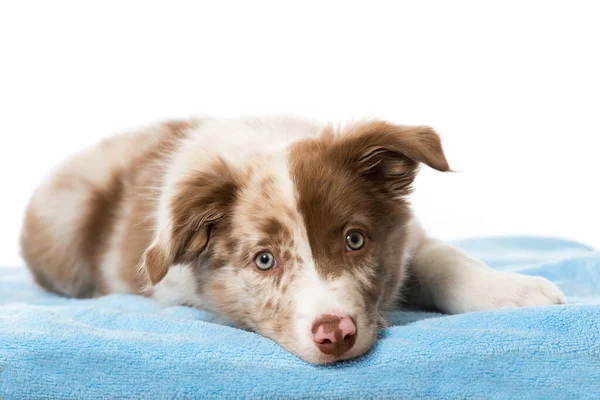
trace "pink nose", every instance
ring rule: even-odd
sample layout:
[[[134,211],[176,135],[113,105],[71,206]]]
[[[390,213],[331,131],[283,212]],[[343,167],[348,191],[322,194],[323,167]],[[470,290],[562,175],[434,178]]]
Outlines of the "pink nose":
[[[356,327],[353,321],[349,316],[343,315],[324,315],[314,323],[312,328],[313,340],[322,353],[330,355],[340,356],[353,347],[356,339]]]

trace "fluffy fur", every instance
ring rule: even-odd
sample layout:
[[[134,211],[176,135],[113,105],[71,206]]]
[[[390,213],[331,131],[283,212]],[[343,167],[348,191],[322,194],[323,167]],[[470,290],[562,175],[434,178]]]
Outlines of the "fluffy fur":
[[[240,326],[273,339],[298,356],[312,363],[327,363],[362,355],[375,343],[377,328],[386,324],[381,312],[407,302],[452,314],[494,308],[553,304],[565,302],[560,290],[543,278],[496,272],[450,246],[428,237],[413,217],[407,198],[420,163],[440,171],[450,171],[438,135],[429,127],[402,126],[380,121],[366,121],[340,128],[321,126],[298,120],[277,119],[212,120],[208,119],[166,123],[108,139],[60,164],[36,190],[27,209],[22,234],[22,253],[37,282],[47,289],[71,297],[92,297],[114,292],[143,294],[166,304],[183,304],[211,310]],[[313,331],[334,341],[341,330],[329,326],[341,320],[352,341],[334,351],[322,350],[333,343],[317,343]],[[256,257],[266,251],[275,258],[272,270],[257,269]],[[347,247],[347,234],[358,231],[364,238],[364,245],[355,251]]]

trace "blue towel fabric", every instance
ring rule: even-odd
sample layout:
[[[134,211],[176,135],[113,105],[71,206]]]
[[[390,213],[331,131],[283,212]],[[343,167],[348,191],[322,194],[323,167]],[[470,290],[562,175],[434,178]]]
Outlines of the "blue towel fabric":
[[[389,318],[394,326],[381,330],[377,344],[367,355],[351,361],[327,366],[314,366],[300,360],[272,341],[250,332],[215,323],[215,317],[207,312],[181,306],[164,308],[145,298],[126,295],[112,295],[90,300],[66,299],[44,292],[33,284],[27,271],[22,268],[0,268],[0,399],[72,398],[76,399],[99,398],[354,398],[485,398],[560,399],[600,398],[600,253],[580,244],[562,240],[543,238],[512,237],[471,240],[455,243],[469,253],[499,269],[544,276],[558,284],[568,297],[569,305],[477,312],[454,316],[418,311],[390,313]]]

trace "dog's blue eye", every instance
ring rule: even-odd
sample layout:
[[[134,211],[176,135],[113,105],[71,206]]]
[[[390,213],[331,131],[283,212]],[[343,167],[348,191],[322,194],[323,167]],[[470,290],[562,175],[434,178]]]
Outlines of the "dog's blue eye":
[[[356,231],[352,231],[347,234],[346,239],[346,247],[348,251],[355,251],[359,250],[363,247],[365,243],[365,239],[363,234],[360,232]]]
[[[272,269],[275,265],[275,259],[273,255],[271,253],[267,252],[260,252],[255,259],[255,264],[258,269],[262,271],[266,271]]]

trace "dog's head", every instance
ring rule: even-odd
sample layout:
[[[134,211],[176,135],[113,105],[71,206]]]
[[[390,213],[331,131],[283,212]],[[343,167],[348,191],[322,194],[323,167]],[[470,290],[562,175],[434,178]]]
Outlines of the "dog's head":
[[[374,343],[378,326],[384,322],[379,312],[381,306],[393,301],[403,278],[404,249],[407,226],[411,216],[406,199],[420,162],[441,171],[449,170],[438,136],[431,128],[398,126],[383,122],[367,122],[339,131],[326,127],[319,136],[294,142],[281,152],[257,153],[241,162],[218,157],[203,159],[201,166],[180,168],[166,178],[170,183],[160,202],[167,208],[159,220],[159,229],[154,241],[144,254],[143,265],[153,283],[160,281],[172,264],[190,265],[196,278],[198,296],[237,324],[275,340],[291,352],[312,363],[327,363],[364,354]]]

